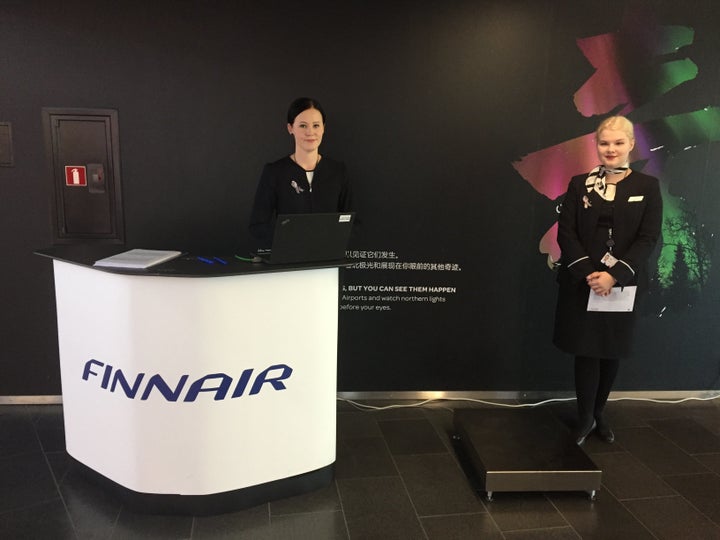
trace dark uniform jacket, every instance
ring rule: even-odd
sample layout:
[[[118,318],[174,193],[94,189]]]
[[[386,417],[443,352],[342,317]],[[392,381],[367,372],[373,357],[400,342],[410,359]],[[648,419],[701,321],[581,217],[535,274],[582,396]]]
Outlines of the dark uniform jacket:
[[[628,355],[631,350],[635,313],[587,312],[587,304],[590,290],[585,277],[595,271],[608,271],[617,281],[617,286],[637,285],[639,296],[648,285],[647,262],[661,233],[662,219],[662,200],[658,179],[633,170],[629,176],[617,184],[614,202],[606,202],[593,189],[586,186],[587,174],[571,178],[558,220],[558,242],[561,249],[561,263],[557,277],[559,288],[553,343],[564,351],[576,355],[603,358],[617,358]],[[608,250],[606,243],[608,237],[607,228],[599,228],[603,206],[607,209],[607,204],[612,206],[611,226],[614,243],[612,254],[618,261],[610,269],[599,260]]]
[[[258,186],[251,215],[249,228],[252,236],[258,243],[260,247],[269,247],[272,241],[275,219],[278,214],[336,212],[351,211],[351,191],[343,163],[324,157],[320,160],[315,169],[311,186],[304,170],[287,156],[277,161],[265,165]]]
[[[562,267],[568,270],[573,280],[584,280],[587,275],[597,270],[607,270],[621,286],[637,282],[639,274],[643,271],[661,233],[662,217],[662,202],[658,179],[633,170],[627,178],[617,184],[613,210],[613,254],[619,262],[609,269],[598,260],[592,260],[590,253],[597,250],[592,244],[598,224],[601,202],[600,196],[592,190],[588,192],[585,182],[587,175],[576,176],[570,182],[559,216],[558,241],[562,255]],[[582,201],[585,196],[591,205]],[[608,249],[603,245],[603,251]]]

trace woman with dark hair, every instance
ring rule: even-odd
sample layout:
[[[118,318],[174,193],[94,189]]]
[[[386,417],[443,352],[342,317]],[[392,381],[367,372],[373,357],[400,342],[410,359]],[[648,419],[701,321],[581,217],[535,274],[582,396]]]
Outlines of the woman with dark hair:
[[[275,219],[278,214],[331,212],[351,211],[351,191],[343,163],[331,159],[318,152],[325,130],[326,117],[323,109],[317,100],[305,97],[294,100],[290,105],[287,117],[287,131],[293,137],[294,147],[293,153],[274,162],[265,165],[257,189],[250,221],[250,232],[260,248],[268,248],[271,244]]]
[[[635,310],[628,300],[627,311],[613,311],[609,304],[590,309],[588,300],[601,300],[613,294],[615,299],[627,286],[637,286],[637,294],[642,294],[648,283],[647,262],[661,233],[662,217],[662,201],[658,179],[629,168],[629,155],[635,144],[633,124],[621,115],[603,120],[596,132],[596,146],[600,165],[588,173],[574,177],[570,182],[559,216],[558,241],[563,255],[557,277],[559,288],[553,341],[558,348],[575,356],[575,383],[577,399],[578,423],[575,439],[580,446],[594,430],[603,441],[614,442],[614,435],[603,412],[619,367],[619,359],[629,355],[632,343]]]

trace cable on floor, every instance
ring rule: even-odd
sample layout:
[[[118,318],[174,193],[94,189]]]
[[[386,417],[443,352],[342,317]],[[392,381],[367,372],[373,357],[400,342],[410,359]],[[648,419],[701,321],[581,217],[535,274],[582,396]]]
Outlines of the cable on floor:
[[[495,402],[471,398],[433,398],[420,401],[415,403],[405,404],[400,403],[382,406],[375,406],[362,403],[345,398],[337,397],[337,400],[344,402],[361,410],[367,410],[378,411],[402,408],[411,408],[422,407],[429,404],[453,402],[468,402],[500,407],[511,408],[532,408],[555,402],[562,402],[575,401],[575,397],[565,398],[553,398],[537,402],[516,404]],[[720,393],[716,395],[707,397],[688,397],[675,400],[663,400],[652,398],[639,398],[627,397],[611,398],[607,401],[636,401],[667,404],[677,404],[689,401],[710,401],[720,398]]]

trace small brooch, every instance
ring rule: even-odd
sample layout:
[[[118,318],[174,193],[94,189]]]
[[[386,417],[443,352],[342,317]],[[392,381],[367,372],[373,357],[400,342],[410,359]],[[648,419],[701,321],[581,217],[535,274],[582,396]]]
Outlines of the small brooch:
[[[583,196],[583,204],[585,209],[586,209],[592,206],[592,205],[589,199],[586,194],[586,196]]]
[[[295,189],[296,193],[299,194],[302,192],[304,192],[304,189],[299,186],[295,180],[292,180],[290,184],[293,189]]]

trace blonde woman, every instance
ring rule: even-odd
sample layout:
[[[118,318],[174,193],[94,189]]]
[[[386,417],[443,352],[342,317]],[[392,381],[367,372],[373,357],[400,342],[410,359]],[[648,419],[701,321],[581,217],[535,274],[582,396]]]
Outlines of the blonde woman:
[[[600,164],[586,175],[577,176],[571,179],[559,216],[558,241],[562,254],[558,277],[559,289],[553,342],[560,349],[575,356],[575,383],[578,413],[576,443],[581,446],[593,431],[606,442],[614,442],[615,435],[602,414],[616,376],[620,360],[630,355],[636,311],[623,312],[587,310],[589,297],[595,295],[601,299],[628,286],[637,286],[638,295],[647,287],[647,262],[661,233],[662,217],[662,202],[658,179],[630,169],[630,155],[635,143],[633,124],[624,117],[615,116],[602,121],[596,132],[596,147]]]

